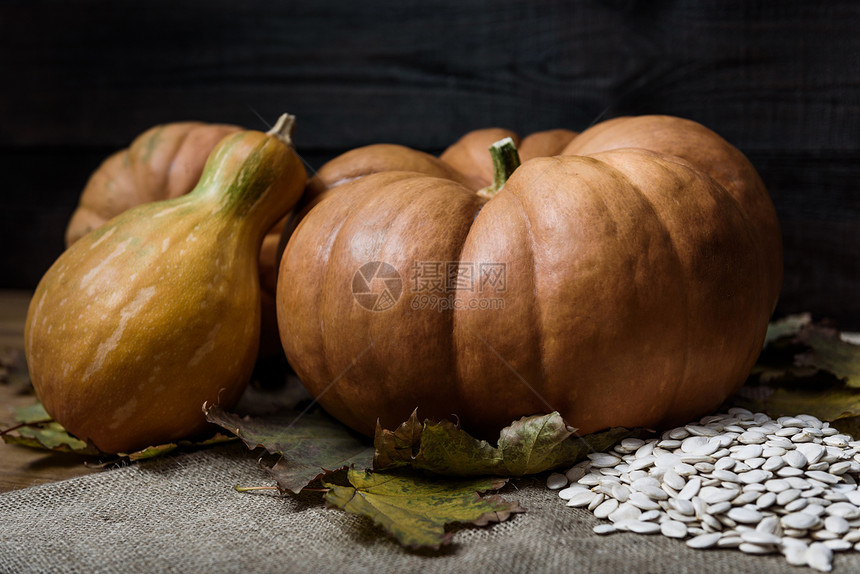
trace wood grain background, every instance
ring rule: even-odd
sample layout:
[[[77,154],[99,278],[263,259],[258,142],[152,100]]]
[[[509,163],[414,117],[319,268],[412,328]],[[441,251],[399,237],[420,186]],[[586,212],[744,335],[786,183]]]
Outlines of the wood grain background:
[[[512,0],[293,1],[153,0],[146,2],[91,0],[4,0],[0,5],[0,168],[4,177],[0,201],[0,287],[32,288],[62,248],[62,231],[88,175],[108,153],[127,144],[137,133],[157,123],[189,119],[235,123],[261,129],[284,110],[298,115],[297,146],[312,167],[350,147],[381,141],[401,143],[436,153],[467,130],[498,124],[524,133],[553,127],[581,129],[600,119],[626,114],[665,113],[692,118],[716,130],[750,156],[769,188],[784,228],[786,278],[779,314],[807,310],[840,320],[845,327],[860,328],[860,177],[860,4],[854,0],[716,2]]]

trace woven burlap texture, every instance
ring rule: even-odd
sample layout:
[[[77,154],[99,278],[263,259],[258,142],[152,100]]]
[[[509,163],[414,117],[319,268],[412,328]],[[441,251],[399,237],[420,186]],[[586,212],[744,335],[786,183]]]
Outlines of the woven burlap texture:
[[[788,566],[780,556],[747,556],[736,550],[691,550],[679,541],[653,535],[618,534],[600,537],[591,531],[597,521],[587,511],[569,508],[537,478],[524,478],[505,488],[504,496],[519,500],[528,512],[487,528],[457,528],[451,545],[437,552],[415,552],[401,548],[367,519],[323,507],[319,493],[280,497],[270,494],[236,492],[232,486],[272,484],[246,448],[233,444],[199,452],[165,457],[58,483],[0,494],[0,572],[17,574],[37,572],[90,574],[104,572],[188,573],[203,572],[377,573],[436,572],[442,573],[565,572],[627,572],[754,573],[758,574],[811,571]],[[860,571],[860,552],[837,555],[833,570],[846,573]]]

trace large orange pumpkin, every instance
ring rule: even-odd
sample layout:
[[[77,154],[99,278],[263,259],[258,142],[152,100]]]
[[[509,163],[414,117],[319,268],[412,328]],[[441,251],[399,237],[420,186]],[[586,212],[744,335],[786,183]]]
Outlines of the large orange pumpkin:
[[[198,183],[207,159],[217,143],[227,136],[242,130],[239,126],[194,122],[177,122],[152,127],[136,137],[128,147],[109,156],[90,176],[66,230],[66,246],[70,246],[87,233],[104,225],[109,220],[132,207],[155,201],[174,198],[189,193]],[[285,219],[275,224],[266,236],[260,251],[260,277],[262,316],[260,354],[265,357],[280,353],[275,310],[275,283],[277,276],[277,248]]]
[[[277,298],[281,340],[288,359],[307,388],[332,415],[363,433],[372,434],[377,420],[390,427],[406,419],[414,407],[430,418],[457,415],[465,428],[485,437],[520,416],[557,410],[584,434],[615,425],[661,427],[693,419],[715,408],[744,382],[759,353],[782,282],[781,236],[775,211],[761,179],[742,153],[700,123],[667,116],[617,118],[594,126],[577,136],[567,131],[540,149],[551,155],[528,158],[498,187],[475,193],[488,183],[486,160],[474,159],[472,135],[438,159],[397,146],[369,146],[343,155],[322,168],[312,184],[311,207],[290,238],[281,262]]]

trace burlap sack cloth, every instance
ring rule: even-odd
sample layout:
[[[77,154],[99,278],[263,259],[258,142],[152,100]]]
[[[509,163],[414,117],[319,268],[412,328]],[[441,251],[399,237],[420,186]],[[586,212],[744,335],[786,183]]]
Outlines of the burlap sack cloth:
[[[683,542],[656,535],[617,534],[600,537],[591,531],[597,521],[587,511],[569,508],[544,486],[543,477],[526,478],[504,488],[505,497],[519,500],[529,511],[488,528],[458,528],[450,546],[438,552],[415,552],[401,548],[369,520],[320,505],[319,493],[307,493],[297,497],[235,492],[232,486],[272,484],[244,445],[231,444],[199,452],[172,456],[49,485],[34,487],[0,495],[0,573],[174,572],[178,573],[227,572],[353,573],[466,572],[497,574],[505,572],[612,572],[635,573],[668,572],[755,574],[813,571],[789,566],[781,556],[748,556],[736,550],[691,550]],[[860,572],[860,554],[852,551],[835,556],[834,572]]]

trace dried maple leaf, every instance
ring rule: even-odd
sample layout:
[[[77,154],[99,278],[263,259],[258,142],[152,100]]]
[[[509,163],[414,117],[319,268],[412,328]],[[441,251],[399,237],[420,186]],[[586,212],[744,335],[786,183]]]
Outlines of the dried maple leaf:
[[[451,539],[452,534],[445,531],[445,526],[454,523],[472,524],[481,526],[506,520],[514,513],[525,512],[519,503],[506,501],[497,495],[483,498],[477,493],[500,489],[508,479],[488,478],[461,480],[424,476],[414,473],[384,473],[350,470],[347,477],[352,486],[325,484],[329,490],[325,496],[327,504],[352,513],[369,517],[404,546],[437,548]]]

